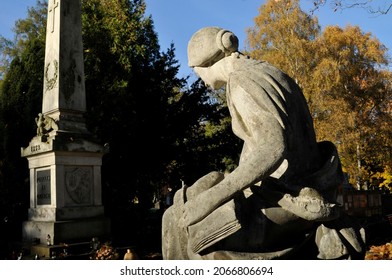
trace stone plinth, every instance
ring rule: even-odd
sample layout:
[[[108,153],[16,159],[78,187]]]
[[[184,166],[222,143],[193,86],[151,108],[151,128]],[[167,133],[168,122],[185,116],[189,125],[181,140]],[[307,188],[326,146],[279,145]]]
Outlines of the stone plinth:
[[[94,237],[98,237],[102,238],[109,237],[110,233],[110,220],[105,217],[97,217],[93,218],[88,218],[71,220],[61,221],[24,221],[22,232],[26,241],[31,242],[39,239],[41,244],[45,243],[48,234],[51,236],[52,244],[57,244],[83,240],[89,241]]]
[[[103,151],[102,147],[76,134],[58,132],[58,135],[43,142],[40,136],[34,137],[27,148],[22,148],[22,156],[28,159],[30,174],[30,207],[28,211],[28,220],[23,225],[23,240],[32,241],[38,238],[43,242],[50,233],[53,243],[64,242],[70,239],[90,238],[96,236],[106,236],[110,231],[110,222],[104,218],[104,208],[102,204],[101,181],[101,170]]]

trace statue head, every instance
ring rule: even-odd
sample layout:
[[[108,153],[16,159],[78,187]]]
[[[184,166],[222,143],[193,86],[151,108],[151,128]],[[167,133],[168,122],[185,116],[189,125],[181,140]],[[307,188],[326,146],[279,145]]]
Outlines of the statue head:
[[[188,65],[191,67],[207,67],[212,65],[226,56],[228,56],[234,52],[238,51],[238,38],[231,32],[227,30],[217,27],[206,27],[197,31],[191,38],[188,44]]]

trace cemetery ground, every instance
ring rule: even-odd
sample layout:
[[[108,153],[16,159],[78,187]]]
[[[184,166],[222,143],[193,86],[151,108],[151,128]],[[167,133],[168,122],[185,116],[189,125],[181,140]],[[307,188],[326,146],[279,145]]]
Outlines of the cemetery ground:
[[[111,236],[106,236],[89,240],[75,240],[71,242],[52,245],[41,244],[40,246],[47,249],[43,252],[50,252],[50,255],[31,254],[30,248],[31,244],[21,243],[21,221],[2,219],[1,230],[4,233],[0,243],[0,259],[5,260],[9,260],[21,258],[22,260],[47,259],[80,260],[105,260],[118,259],[123,260],[128,248],[136,259],[147,260],[158,260],[162,259],[161,248],[161,220],[164,209],[153,209],[155,208],[145,210],[134,207],[129,209],[123,210],[119,213],[114,213],[111,217]],[[384,214],[378,215],[373,215],[369,217],[358,217],[358,220],[366,231],[366,238],[367,252],[365,258],[367,260],[387,259],[392,260],[392,214]],[[308,250],[315,250],[316,248],[311,245]],[[308,259],[306,255],[302,259]]]

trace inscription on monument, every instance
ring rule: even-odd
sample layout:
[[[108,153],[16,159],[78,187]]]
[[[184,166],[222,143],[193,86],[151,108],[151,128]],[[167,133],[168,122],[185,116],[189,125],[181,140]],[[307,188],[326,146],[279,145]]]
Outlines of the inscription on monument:
[[[34,145],[30,147],[32,153],[39,152],[41,150],[41,146],[39,145]]]
[[[41,170],[36,172],[37,176],[36,182],[37,188],[37,205],[50,205],[51,203],[51,181],[50,170]]]

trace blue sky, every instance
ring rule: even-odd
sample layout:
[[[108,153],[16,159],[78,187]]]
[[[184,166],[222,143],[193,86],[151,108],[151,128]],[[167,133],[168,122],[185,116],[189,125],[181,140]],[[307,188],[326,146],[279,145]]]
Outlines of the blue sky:
[[[176,49],[176,57],[179,61],[181,65],[179,76],[193,75],[187,64],[187,55],[186,51],[188,41],[194,32],[203,27],[208,26],[219,26],[232,31],[239,37],[240,43],[240,49],[245,47],[246,29],[253,26],[253,20],[258,14],[258,9],[266,1],[262,0],[146,0],[147,6],[147,14],[152,15],[162,50],[166,50],[173,41]],[[392,15],[392,11],[386,15],[375,16],[362,9],[355,9],[355,8],[334,12],[327,4],[315,13],[322,27],[329,25],[338,25],[344,28],[347,24],[358,25],[365,32],[370,32],[382,42],[387,48],[392,50],[392,35],[391,31]],[[0,35],[10,39],[13,38],[12,28],[16,20],[21,18],[25,18],[28,7],[35,5],[36,0],[0,0]],[[304,10],[307,11],[311,8],[311,0],[300,0]]]

